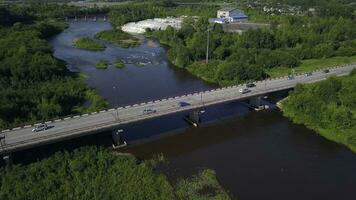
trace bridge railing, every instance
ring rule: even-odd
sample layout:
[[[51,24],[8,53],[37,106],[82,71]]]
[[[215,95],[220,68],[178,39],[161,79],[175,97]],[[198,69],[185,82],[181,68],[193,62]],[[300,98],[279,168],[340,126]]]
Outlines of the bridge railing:
[[[1,131],[0,133],[5,133],[10,132],[14,130],[19,130],[25,128],[29,128],[42,123],[48,124],[52,123],[57,122],[83,117],[100,113],[111,112],[111,111],[120,110],[132,107],[142,106],[165,101],[174,99],[178,99],[183,97],[187,97],[206,93],[219,91],[228,89],[244,87],[246,83],[242,83],[237,85],[211,89],[209,90],[200,90],[192,91],[192,93],[184,94],[176,96],[167,96],[157,100],[153,100],[145,102],[139,102],[135,103],[132,105],[127,105],[114,108],[110,108],[93,112],[80,114],[73,114],[60,117],[52,119],[47,121],[43,120],[38,120],[32,123],[31,124],[27,123],[22,124],[15,127],[11,127],[7,129]],[[257,81],[252,82],[256,84],[258,83],[262,83],[279,79],[285,79],[289,76],[280,76],[282,77],[278,77],[270,78],[258,81]],[[327,69],[332,70],[338,69],[339,68],[351,66],[355,66],[355,64],[348,64],[344,65],[335,66],[327,68]],[[326,69],[326,68],[323,69],[319,69],[312,71],[316,73],[320,72]],[[298,73],[295,75],[300,76],[304,74],[305,73]]]

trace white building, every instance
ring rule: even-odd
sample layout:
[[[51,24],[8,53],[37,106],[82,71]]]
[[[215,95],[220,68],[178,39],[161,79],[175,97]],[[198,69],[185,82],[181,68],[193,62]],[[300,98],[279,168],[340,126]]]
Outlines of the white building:
[[[169,26],[170,26],[176,29],[180,29],[184,17],[179,18],[175,18],[170,17],[166,18],[160,18],[148,19],[137,22],[133,22],[123,25],[121,29],[125,32],[132,33],[140,34],[145,33],[146,29],[148,28],[152,30],[164,30]]]
[[[235,8],[227,7],[229,8],[223,8],[217,11],[217,18],[220,19],[224,19],[229,22],[240,21],[244,21],[248,20],[248,18],[243,11],[240,10]]]

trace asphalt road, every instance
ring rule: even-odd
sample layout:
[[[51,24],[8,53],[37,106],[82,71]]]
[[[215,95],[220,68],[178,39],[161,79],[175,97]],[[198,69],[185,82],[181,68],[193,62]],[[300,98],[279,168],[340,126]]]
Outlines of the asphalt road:
[[[46,122],[48,125],[53,127],[47,130],[38,132],[32,132],[33,125],[23,127],[15,128],[11,130],[5,130],[0,133],[0,138],[5,137],[1,141],[0,154],[4,154],[37,146],[67,139],[100,132],[107,130],[111,130],[120,125],[179,112],[224,102],[240,100],[257,96],[264,95],[268,93],[292,88],[298,83],[309,83],[319,81],[333,75],[341,76],[349,74],[351,70],[356,68],[356,65],[349,65],[344,67],[332,68],[328,74],[321,71],[313,72],[312,76],[298,75],[293,79],[289,80],[285,77],[256,82],[256,87],[251,88],[251,92],[243,94],[238,91],[246,85],[241,85],[191,94],[138,104],[87,114],[59,119]],[[157,111],[151,114],[144,114],[143,109],[150,108]],[[181,101],[187,102],[192,105],[181,107],[176,104]]]

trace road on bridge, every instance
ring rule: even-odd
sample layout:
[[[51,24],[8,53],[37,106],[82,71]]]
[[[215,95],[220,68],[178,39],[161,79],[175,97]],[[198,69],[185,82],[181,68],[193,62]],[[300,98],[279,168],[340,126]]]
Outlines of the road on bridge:
[[[292,88],[298,83],[310,83],[322,80],[332,75],[341,76],[349,74],[349,72],[356,68],[356,65],[349,65],[344,67],[332,68],[328,74],[321,71],[314,72],[310,77],[303,74],[295,76],[295,78],[290,80],[286,77],[255,82],[256,87],[252,88],[250,92],[243,94],[238,91],[246,85],[241,85],[217,89],[165,99],[138,104],[87,114],[59,119],[47,122],[52,128],[44,131],[36,132],[32,132],[33,125],[15,128],[11,130],[5,130],[0,133],[1,143],[0,154],[5,154],[41,145],[55,142],[67,139],[114,129],[121,125],[162,116],[215,104],[232,101],[240,100],[263,95],[269,93]],[[147,108],[155,109],[156,113],[146,114],[142,111]],[[189,103],[191,105],[184,107],[180,107],[177,103],[182,101]]]

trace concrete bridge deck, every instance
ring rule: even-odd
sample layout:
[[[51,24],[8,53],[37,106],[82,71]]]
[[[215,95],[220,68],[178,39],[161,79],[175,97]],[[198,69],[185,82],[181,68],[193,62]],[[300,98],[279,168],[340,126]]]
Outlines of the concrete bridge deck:
[[[331,68],[329,74],[322,71],[316,71],[310,76],[305,76],[304,74],[298,75],[293,79],[289,80],[285,77],[255,82],[256,87],[251,88],[251,92],[243,94],[239,92],[239,88],[246,88],[242,85],[223,88],[164,99],[138,104],[87,114],[58,119],[46,122],[48,124],[54,127],[44,131],[36,132],[32,132],[33,125],[15,128],[10,130],[3,130],[0,134],[2,138],[0,149],[0,154],[5,154],[29,148],[85,135],[111,130],[121,125],[162,116],[220,103],[245,99],[287,89],[293,88],[298,83],[310,83],[319,81],[333,75],[340,76],[346,75],[354,69],[356,69],[356,65],[348,65],[343,67]],[[148,114],[143,114],[144,108],[151,108],[156,110],[156,113]],[[188,102],[191,106],[180,107],[176,104],[181,101]]]

